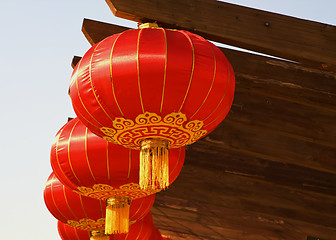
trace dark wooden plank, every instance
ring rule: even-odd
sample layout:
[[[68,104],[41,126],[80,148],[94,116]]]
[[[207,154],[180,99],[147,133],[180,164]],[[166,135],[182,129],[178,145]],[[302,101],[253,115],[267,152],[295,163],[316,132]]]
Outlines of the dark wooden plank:
[[[119,26],[110,24],[88,19],[84,19],[83,22],[82,27],[82,31],[85,36],[91,45],[93,45],[98,42],[111,35],[125,31],[129,29],[129,28]],[[105,29],[102,32],[101,29]]]
[[[80,61],[81,57],[77,56],[74,56],[71,63],[72,68],[76,68],[75,67],[78,63]]]
[[[322,237],[328,239],[335,239],[336,233],[336,222],[335,199],[325,196],[306,191],[292,190],[281,186],[258,181],[254,181],[247,177],[241,177],[214,170],[209,170],[191,163],[185,166],[177,180],[168,190],[158,193],[153,211],[155,223],[161,229],[177,232],[181,234],[193,234],[205,239],[303,239],[308,235]],[[188,156],[187,161],[193,161]]]
[[[336,45],[334,44],[336,40],[336,27],[329,25],[263,11],[212,0],[185,0],[181,1],[171,0],[162,1],[142,0],[105,0],[115,16],[139,22],[153,21],[155,20],[165,26],[185,29],[203,36],[208,39],[251,50],[258,52],[313,65],[325,69],[336,71]]]
[[[297,189],[334,196],[336,197],[336,174],[318,170],[294,164],[284,163],[281,159],[277,161],[268,157],[259,156],[254,153],[251,153],[243,149],[236,149],[230,146],[222,145],[222,143],[209,142],[209,139],[204,139],[188,147],[187,158],[185,162],[185,166],[196,166],[213,171],[223,172],[252,178],[258,180],[288,187],[292,189]]]

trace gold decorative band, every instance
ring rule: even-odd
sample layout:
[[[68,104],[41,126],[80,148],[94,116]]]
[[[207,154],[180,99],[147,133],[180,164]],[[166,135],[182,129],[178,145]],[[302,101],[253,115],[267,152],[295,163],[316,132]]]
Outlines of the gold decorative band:
[[[129,119],[121,118],[115,118],[112,128],[105,127],[99,128],[105,136],[103,138],[108,141],[113,143],[122,145],[125,147],[135,149],[139,149],[141,140],[151,138],[158,138],[166,140],[169,142],[169,148],[176,148],[191,144],[206,135],[207,131],[202,129],[203,125],[203,121],[195,120],[187,122],[186,114],[180,113],[171,113],[163,117],[160,116],[155,113],[146,112],[137,116],[134,121]]]
[[[80,219],[79,221],[69,220],[68,219],[67,224],[71,226],[79,229],[88,231],[99,230],[104,230],[105,226],[105,218],[101,218],[97,220],[96,221],[91,219]]]
[[[119,188],[115,188],[109,185],[103,184],[95,184],[92,188],[84,187],[78,187],[78,191],[74,191],[82,195],[98,199],[103,200],[113,197],[128,197],[131,199],[139,198],[147,196],[156,193],[151,191],[141,189],[139,185],[135,183],[131,183],[120,186]]]

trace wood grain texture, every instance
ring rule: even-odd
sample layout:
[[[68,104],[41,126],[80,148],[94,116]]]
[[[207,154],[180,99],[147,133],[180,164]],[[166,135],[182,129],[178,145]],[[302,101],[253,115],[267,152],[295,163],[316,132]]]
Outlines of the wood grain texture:
[[[162,1],[144,0],[105,0],[115,16],[139,22],[156,21],[165,27],[182,28],[200,35],[211,40],[279,57],[317,66],[320,68],[336,71],[336,31],[336,27],[329,25],[282,15],[249,8],[213,0],[185,0],[181,1],[171,0]]]
[[[179,177],[168,190],[158,193],[154,207],[152,211],[155,224],[161,229],[171,232],[176,232],[180,239],[191,239],[188,235],[195,236],[199,239],[289,239],[306,239],[307,235],[322,237],[328,239],[335,239],[336,234],[335,215],[335,198],[299,190],[294,190],[272,184],[252,180],[246,177],[241,177],[218,171],[214,172],[194,165],[188,151],[186,160],[191,164],[184,167]]]

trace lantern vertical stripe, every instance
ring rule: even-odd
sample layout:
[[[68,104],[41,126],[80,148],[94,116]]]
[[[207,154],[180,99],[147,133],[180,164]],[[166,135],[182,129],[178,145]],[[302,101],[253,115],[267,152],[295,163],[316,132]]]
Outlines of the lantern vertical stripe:
[[[129,149],[129,163],[128,167],[129,165],[128,169],[127,182],[129,182],[130,173],[131,169],[132,162],[131,159],[132,161],[131,149]]]
[[[208,43],[210,46],[213,54],[214,62],[214,68],[212,80],[211,85],[207,93],[207,94],[202,103],[199,107],[190,118],[190,119],[194,119],[193,118],[203,106],[206,101],[207,100],[210,93],[213,88],[213,85],[215,81],[217,66],[216,56],[213,49],[212,45],[210,42]]]
[[[227,82],[225,91],[220,101],[214,110],[208,115],[206,115],[208,116],[201,121],[205,122],[209,117],[210,119],[210,116],[214,114],[225,98],[228,91],[227,92],[229,84],[231,80],[230,76],[230,72],[228,69],[227,76],[228,74],[227,78],[228,80]],[[229,68],[229,64],[230,63],[226,62],[228,68]]]
[[[164,28],[162,28],[163,34],[164,32],[165,44],[165,58],[164,75],[163,84],[162,93],[160,109],[160,114],[162,114],[162,110],[164,97],[165,89],[166,80],[167,64],[167,39],[166,32]]]
[[[85,105],[80,95],[80,92],[78,82],[78,74],[77,77],[75,81],[76,85],[77,92],[77,96],[80,101],[82,106],[85,111],[90,117],[92,119],[100,125],[103,126],[103,124],[102,124],[93,117],[88,110]],[[83,70],[82,71],[83,73],[86,69],[87,65],[85,65]],[[78,70],[80,66],[78,62],[78,68],[77,68]],[[82,60],[80,63],[82,64]],[[88,54],[87,52],[85,55]]]
[[[189,35],[182,31],[183,34],[185,35],[189,42],[191,46],[192,50],[192,66],[190,76],[188,87],[186,92],[182,103],[178,111],[179,112],[180,112],[183,106],[188,95],[192,80],[194,75],[193,76],[194,71],[195,61],[195,52],[194,45],[190,37],[189,36]]]
[[[116,43],[120,36],[120,34],[118,34],[114,42],[113,43],[111,50],[110,59],[110,74],[111,84],[112,94],[115,102],[122,116],[124,117],[124,115],[119,105],[118,101],[116,97],[114,86],[113,80],[112,65],[112,58],[114,47]]]
[[[84,214],[87,219],[88,217],[88,216],[85,210],[83,203],[82,196],[81,195],[77,195],[79,196],[80,203]]]
[[[114,116],[112,119],[111,117],[106,111],[102,104],[99,100],[95,92],[95,91],[92,80],[92,62],[95,52],[99,46],[103,41],[102,41],[97,44],[96,45],[91,55],[89,65],[88,63],[89,70],[88,68],[89,74],[89,78],[91,86],[91,89],[93,94],[96,101],[100,107],[100,108],[106,115],[109,119],[113,121]]]
[[[152,32],[152,29],[145,28],[141,30],[141,34],[139,39],[138,60],[140,85],[141,87],[141,95],[145,113],[146,112],[154,112],[159,113],[160,111],[162,99],[162,94],[165,78],[165,58],[166,54],[165,43],[165,34],[161,29],[157,29],[157,31]],[[155,42],[152,42],[152,39],[155,39]]]
[[[72,128],[72,130],[71,130],[68,142],[68,159],[69,165],[74,177],[75,177],[79,184],[82,185],[80,180],[78,178],[74,171],[73,167],[72,166],[70,154],[70,150],[71,140],[72,134],[75,128],[78,123],[78,121],[77,121]]]
[[[208,93],[214,80],[214,71],[215,65],[214,58],[214,54],[210,44],[201,37],[191,33],[185,32],[189,37],[193,43],[195,60],[194,64],[195,68],[194,68],[192,81],[189,90],[188,94],[183,107],[181,110],[186,116],[189,119],[202,104]]]
[[[167,47],[166,48],[167,53],[166,58],[166,73],[165,92],[164,99],[162,104],[162,108],[161,115],[164,116],[173,112],[177,112],[179,106],[180,106],[188,86],[188,81],[190,78],[190,72],[184,70],[187,69],[191,69],[193,60],[191,52],[192,52],[191,46],[187,38],[180,31],[176,31],[166,30]]]
[[[66,204],[70,211],[73,216],[77,219],[79,219],[74,213],[71,208],[68,202],[65,189],[65,187],[63,184],[62,188],[63,186],[63,191],[64,197]]]
[[[107,141],[106,144],[106,155],[107,165],[106,170],[107,168],[107,177],[109,183],[110,181],[110,169],[109,156],[108,147],[109,143]]]
[[[139,31],[135,30],[130,30],[120,34],[118,40],[115,44],[112,57],[112,76],[114,84],[115,95],[120,107],[123,111],[125,119],[134,118],[139,114],[134,114],[134,112],[143,112],[139,94],[138,72],[137,59],[138,59],[137,46],[139,35]],[[101,84],[101,82],[96,82],[97,85]],[[109,102],[111,102],[111,97],[109,97]],[[133,98],[132,102],[129,101]]]
[[[64,183],[73,188],[74,187],[75,187],[74,185],[68,178],[60,164],[58,156],[58,145],[63,132],[63,129],[61,129],[57,134],[54,140],[53,145],[54,146],[51,151],[50,157],[53,158],[53,156],[55,156],[54,159],[56,159],[56,164],[54,161],[50,161],[53,169],[57,169],[58,174],[56,175],[62,174],[61,178],[63,179]]]
[[[65,222],[67,218],[66,217],[60,210],[57,205],[55,199],[53,195],[53,184],[55,180],[56,179],[51,179],[50,187],[50,191],[51,195],[50,193],[53,203],[53,204],[60,215],[61,218],[62,216],[64,220],[65,218]]]
[[[50,210],[51,206],[56,207],[52,210],[54,210],[55,217],[55,215],[60,216],[58,217],[63,219],[61,220],[66,220],[66,218],[61,212],[55,203],[55,201],[52,195],[51,194],[49,195],[44,192],[44,200],[46,204],[46,205],[50,212]],[[50,182],[47,182],[46,184],[46,188],[50,187],[50,189],[52,189],[52,185],[51,187],[52,182],[51,182],[53,180],[49,180]],[[56,214],[55,212],[56,210],[57,212]]]
[[[97,129],[101,128],[100,127],[94,124],[87,119],[78,109],[74,104],[73,107],[75,111],[76,115],[80,115],[81,119],[87,122],[87,124],[91,125],[92,126]]]
[[[87,144],[88,138],[87,133],[88,135],[88,130],[86,127],[85,132],[85,154],[88,167],[92,177],[95,182],[96,182],[96,180],[91,168],[88,156]]]
[[[143,30],[144,29],[140,29],[139,33],[138,31],[137,44],[137,54],[136,58],[137,68],[138,86],[139,92],[139,96],[142,110],[143,114],[145,112],[144,109],[142,97],[141,92],[140,76],[139,71],[139,49],[140,37]]]
[[[182,162],[182,165],[183,165],[183,161],[182,161],[181,161],[180,162],[181,152],[181,147],[179,150],[179,154],[178,159],[180,160],[176,161],[174,168],[173,166],[173,170],[171,167],[169,167],[170,171],[169,177],[171,177],[171,174],[172,176],[176,168],[180,163],[181,165],[181,162]]]
[[[213,124],[216,126],[217,126],[217,125],[216,121],[220,120],[221,122],[221,118],[223,114],[225,117],[230,110],[230,106],[232,105],[228,105],[223,111],[219,114],[218,115],[214,120],[206,125],[204,126],[207,127]],[[231,104],[232,104],[233,100],[233,96],[229,102]]]

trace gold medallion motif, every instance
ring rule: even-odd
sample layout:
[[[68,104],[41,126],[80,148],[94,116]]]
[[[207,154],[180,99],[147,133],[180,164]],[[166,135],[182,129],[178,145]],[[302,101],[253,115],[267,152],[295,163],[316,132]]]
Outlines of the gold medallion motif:
[[[85,196],[94,198],[102,200],[112,197],[122,196],[126,196],[132,199],[144,197],[156,193],[154,192],[141,189],[139,185],[135,183],[130,183],[120,186],[119,188],[115,188],[109,185],[103,184],[95,184],[92,188],[84,187],[78,187],[78,191],[75,190],[74,192]]]
[[[101,230],[105,229],[105,218],[101,218],[97,220],[96,221],[91,219],[80,219],[79,221],[69,220],[68,219],[67,224],[71,226],[79,229],[88,231],[97,230]]]
[[[108,141],[113,143],[122,145],[127,148],[138,149],[142,140],[150,138],[158,138],[167,140],[169,143],[169,148],[176,148],[191,144],[207,134],[207,130],[202,130],[203,122],[198,120],[188,121],[184,113],[172,113],[165,116],[163,118],[155,113],[146,112],[137,116],[134,121],[129,119],[121,118],[116,118],[114,119],[112,128],[105,127],[99,128],[105,136],[103,138]]]

